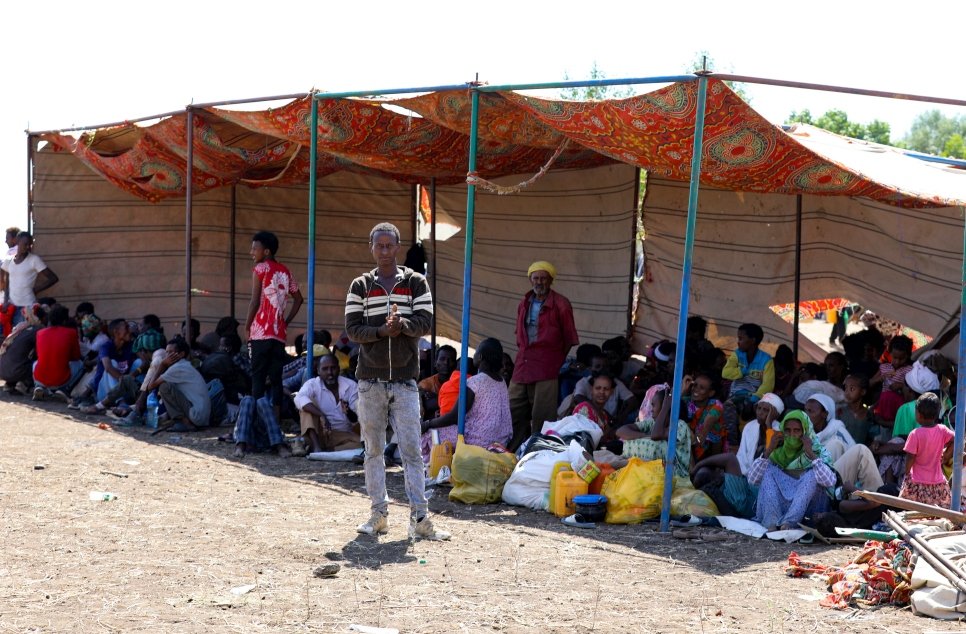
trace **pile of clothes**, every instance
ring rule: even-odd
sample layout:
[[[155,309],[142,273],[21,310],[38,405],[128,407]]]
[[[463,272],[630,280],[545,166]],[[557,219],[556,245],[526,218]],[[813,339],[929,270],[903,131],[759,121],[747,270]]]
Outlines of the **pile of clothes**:
[[[912,550],[904,541],[896,539],[889,542],[869,541],[865,543],[860,553],[850,562],[843,567],[828,566],[804,560],[795,552],[790,553],[785,571],[791,577],[801,577],[816,574],[826,576],[829,594],[820,601],[820,605],[834,609],[867,608],[888,604],[904,606],[909,604],[912,591],[910,583],[912,571]]]

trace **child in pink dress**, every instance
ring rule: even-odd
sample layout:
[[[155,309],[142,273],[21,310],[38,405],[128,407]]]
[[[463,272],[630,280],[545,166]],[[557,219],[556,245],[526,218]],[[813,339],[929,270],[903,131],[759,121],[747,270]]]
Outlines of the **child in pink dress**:
[[[907,438],[904,449],[907,455],[906,464],[906,475],[900,493],[900,497],[949,509],[951,503],[951,495],[950,486],[942,470],[942,464],[951,457],[954,435],[953,431],[938,422],[941,404],[938,397],[932,393],[925,393],[916,400],[916,421],[920,426],[912,431]]]

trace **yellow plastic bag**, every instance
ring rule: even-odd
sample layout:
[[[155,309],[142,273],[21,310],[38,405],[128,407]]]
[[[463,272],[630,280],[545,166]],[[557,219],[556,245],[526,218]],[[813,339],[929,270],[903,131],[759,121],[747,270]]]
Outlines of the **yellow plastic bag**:
[[[689,479],[677,477],[674,480],[670,512],[670,516],[676,516],[690,515],[694,517],[713,517],[720,514],[713,500],[704,492],[693,488]]]
[[[625,467],[607,476],[600,493],[608,498],[605,522],[613,524],[634,524],[658,517],[660,513],[664,482],[664,467],[661,460],[657,460],[645,462],[636,457],[630,459]]]
[[[481,447],[466,444],[460,435],[452,459],[451,482],[453,486],[449,494],[449,500],[471,504],[487,504],[501,501],[503,487],[513,471],[516,461],[515,455],[508,453],[493,453]]]

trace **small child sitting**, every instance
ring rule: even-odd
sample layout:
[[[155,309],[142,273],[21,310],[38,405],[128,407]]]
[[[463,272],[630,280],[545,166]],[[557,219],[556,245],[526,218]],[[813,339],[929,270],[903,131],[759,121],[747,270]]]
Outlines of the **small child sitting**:
[[[904,448],[907,455],[906,466],[906,474],[899,497],[945,508],[949,508],[951,504],[951,493],[949,484],[942,471],[942,464],[951,457],[954,437],[954,432],[938,422],[941,407],[939,399],[935,394],[928,392],[921,395],[916,402],[916,421],[920,426],[910,432]]]
[[[773,391],[775,383],[775,369],[773,357],[759,348],[764,336],[763,329],[757,324],[747,323],[739,326],[737,330],[737,348],[731,354],[721,375],[723,379],[731,380],[730,392],[724,408],[724,417],[728,443],[732,447],[737,447],[739,442],[739,432],[738,417],[746,403],[753,405],[765,394]]]

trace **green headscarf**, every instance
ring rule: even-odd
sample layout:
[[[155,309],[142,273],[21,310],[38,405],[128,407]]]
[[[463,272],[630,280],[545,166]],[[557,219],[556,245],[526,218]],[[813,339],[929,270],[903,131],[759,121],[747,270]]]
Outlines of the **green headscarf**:
[[[830,456],[820,443],[815,434],[810,420],[806,413],[801,410],[792,410],[786,414],[781,423],[780,430],[783,435],[782,445],[775,449],[770,455],[770,460],[775,464],[785,470],[803,470],[811,467],[812,460],[804,454],[803,442],[801,438],[792,438],[785,434],[786,423],[791,420],[800,421],[803,431],[802,437],[809,436],[812,442],[812,447],[814,454],[828,464],[831,464]]]

